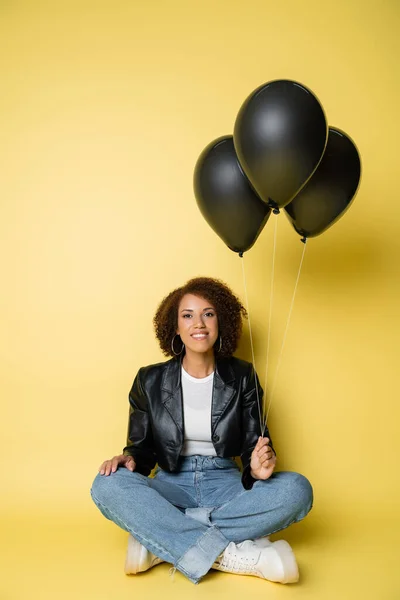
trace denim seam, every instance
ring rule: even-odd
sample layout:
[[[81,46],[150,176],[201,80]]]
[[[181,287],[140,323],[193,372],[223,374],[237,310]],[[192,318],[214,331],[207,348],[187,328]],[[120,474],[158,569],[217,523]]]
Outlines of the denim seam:
[[[227,505],[231,502],[250,490],[241,490],[241,491],[231,498],[224,503],[218,506],[213,508],[211,512],[215,511],[213,510],[218,510],[225,507]]]
[[[170,553],[165,548],[141,535],[137,533],[132,529],[128,527],[124,521],[117,516],[114,512],[109,509],[100,501],[98,499],[92,491],[90,490],[91,495],[93,499],[97,503],[101,505],[109,514],[114,516],[120,521],[121,521],[129,532],[140,541],[139,537],[140,538],[149,543],[160,550],[165,553],[173,559],[167,562],[172,562],[174,565],[174,559]]]
[[[299,519],[296,518],[291,521],[288,525],[284,525],[286,526],[274,530],[267,534],[268,536],[280,531],[281,531],[287,528],[291,525],[298,522],[302,521],[308,515],[311,510],[313,506],[311,506],[310,509],[307,514]]]
[[[294,523],[298,522],[302,520],[303,520],[303,518],[301,519],[293,519],[289,524],[279,528],[272,531],[265,535],[267,535],[268,536],[280,531],[281,531],[287,528]]]
[[[210,530],[212,529],[220,532],[223,537],[223,534],[221,530],[215,525],[211,525],[208,529],[208,530],[204,532],[200,538],[191,546],[184,552],[178,560],[177,563],[180,561],[187,552],[196,546],[203,552],[204,552],[204,550],[200,545],[201,538],[206,535],[208,535]],[[229,544],[229,540],[227,540],[228,542]]]

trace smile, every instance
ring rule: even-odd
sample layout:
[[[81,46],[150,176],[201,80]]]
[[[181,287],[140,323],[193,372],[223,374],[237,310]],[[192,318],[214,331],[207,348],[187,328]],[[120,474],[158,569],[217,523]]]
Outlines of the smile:
[[[193,334],[190,336],[197,340],[203,340],[209,335],[207,334]]]

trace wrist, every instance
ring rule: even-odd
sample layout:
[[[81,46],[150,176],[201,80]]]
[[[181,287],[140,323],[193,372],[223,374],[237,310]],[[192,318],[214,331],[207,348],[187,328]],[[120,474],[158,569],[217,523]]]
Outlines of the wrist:
[[[258,479],[258,478],[251,468],[250,469],[250,474],[254,479]]]

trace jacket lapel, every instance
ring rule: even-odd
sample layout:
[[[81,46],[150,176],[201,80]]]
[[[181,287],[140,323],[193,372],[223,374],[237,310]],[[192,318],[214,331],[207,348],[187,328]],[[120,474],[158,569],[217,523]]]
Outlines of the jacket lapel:
[[[216,367],[213,385],[212,407],[211,416],[211,433],[213,434],[218,423],[235,394],[235,379],[234,372],[229,362],[229,359],[217,359],[216,363]]]
[[[181,360],[172,359],[167,363],[167,367],[164,373],[161,388],[161,400],[165,408],[182,434],[183,436],[183,401],[181,385]]]
[[[213,383],[212,408],[211,413],[211,431],[213,433],[220,419],[227,408],[235,393],[235,379],[234,372],[230,364],[229,359],[217,359],[215,373]],[[161,388],[161,401],[182,434],[184,429],[183,420],[183,402],[181,382],[181,360],[172,359],[168,361],[166,369],[164,373]]]

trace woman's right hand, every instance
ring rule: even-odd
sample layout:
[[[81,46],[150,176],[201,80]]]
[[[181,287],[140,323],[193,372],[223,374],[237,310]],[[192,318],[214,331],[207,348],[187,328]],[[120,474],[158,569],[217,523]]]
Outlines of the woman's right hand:
[[[134,471],[136,467],[135,461],[133,457],[121,454],[113,457],[112,459],[104,461],[99,468],[99,474],[108,476],[111,472],[115,472],[119,466],[125,466],[129,471]]]

